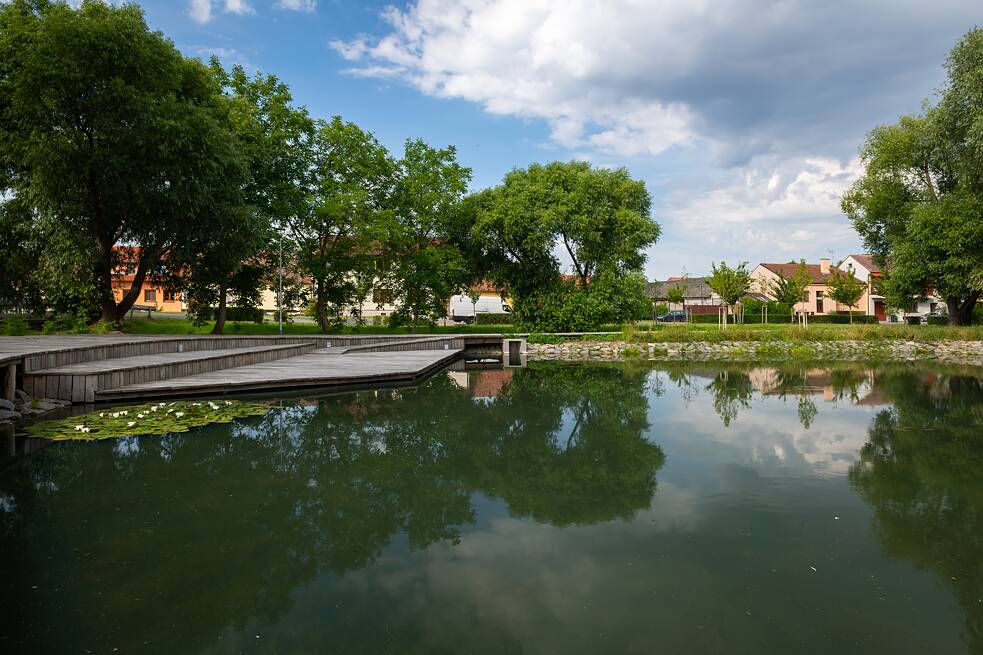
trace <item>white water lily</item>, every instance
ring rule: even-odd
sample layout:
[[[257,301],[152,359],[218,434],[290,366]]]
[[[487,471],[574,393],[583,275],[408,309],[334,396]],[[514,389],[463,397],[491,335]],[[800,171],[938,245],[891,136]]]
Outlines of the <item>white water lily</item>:
[[[186,413],[182,412],[175,412],[174,416],[177,418],[178,418],[184,415]]]
[[[138,413],[137,415],[137,419],[141,419],[145,417],[145,415],[141,413]]]
[[[172,408],[168,408],[166,411],[167,414],[169,414],[175,410]]]
[[[120,414],[119,412],[115,412],[110,415],[114,418],[116,418],[120,416]]]
[[[89,427],[84,427],[80,430],[84,433],[88,433],[91,432],[91,428]]]
[[[104,417],[105,415],[105,413],[104,412],[100,412],[99,415],[99,417]]]
[[[219,406],[211,402],[209,402],[209,407],[213,410],[218,410],[219,408]]]
[[[74,428],[75,430],[80,431],[84,429],[86,427],[83,425],[75,425]]]
[[[135,421],[131,421],[127,423],[127,427],[133,427],[136,423]]]
[[[225,405],[230,405],[233,403],[230,401],[225,401]]]

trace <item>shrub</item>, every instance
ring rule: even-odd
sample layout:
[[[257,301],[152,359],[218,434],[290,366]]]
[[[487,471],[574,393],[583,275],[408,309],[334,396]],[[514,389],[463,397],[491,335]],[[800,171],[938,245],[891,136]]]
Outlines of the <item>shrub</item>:
[[[920,316],[905,316],[905,320],[908,325],[920,325],[922,320]]]
[[[667,314],[669,311],[669,307],[667,303],[656,303],[655,306],[655,316],[661,316]]]
[[[263,323],[263,312],[261,308],[255,307],[241,307],[231,306],[226,308],[226,320],[233,322],[244,322]],[[216,307],[213,312],[213,316],[217,321],[218,317],[218,310]]]
[[[511,324],[513,320],[513,315],[510,313],[478,313],[475,317],[475,325],[496,325]]]
[[[633,346],[627,346],[621,350],[621,355],[626,358],[631,358],[640,356],[641,352],[639,349]]]
[[[0,322],[0,332],[7,336],[22,336],[28,333],[28,323],[23,317],[17,316],[12,316]]]
[[[928,325],[939,326],[949,325],[949,320],[947,316],[928,316],[927,321]]]

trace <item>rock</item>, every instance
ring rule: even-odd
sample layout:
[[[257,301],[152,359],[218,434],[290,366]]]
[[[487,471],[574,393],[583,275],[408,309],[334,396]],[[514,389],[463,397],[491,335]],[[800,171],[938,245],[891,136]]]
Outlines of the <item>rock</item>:
[[[0,421],[13,421],[21,419],[21,414],[19,412],[0,409]]]
[[[10,401],[4,399],[0,399],[0,410],[12,411],[16,410],[14,404]]]
[[[22,404],[29,403],[30,399],[30,395],[18,388],[15,392],[15,397],[17,401]]]

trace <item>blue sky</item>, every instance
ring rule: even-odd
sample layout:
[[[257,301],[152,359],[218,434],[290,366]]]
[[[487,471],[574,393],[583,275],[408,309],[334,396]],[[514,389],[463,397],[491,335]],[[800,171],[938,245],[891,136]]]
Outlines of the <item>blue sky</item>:
[[[146,0],[141,3],[151,27],[165,33],[185,54],[205,58],[216,54],[225,62],[280,76],[316,117],[340,115],[368,130],[397,153],[405,139],[420,137],[435,145],[456,145],[460,161],[474,170],[473,188],[496,184],[508,170],[537,161],[585,159],[602,166],[624,166],[646,183],[654,198],[653,215],[664,231],[645,268],[650,279],[707,272],[713,261],[783,261],[845,256],[861,247],[839,207],[839,195],[862,170],[855,156],[865,134],[874,126],[918,110],[944,80],[943,58],[961,35],[983,21],[983,9],[977,0],[826,0],[667,0],[658,3],[639,0],[423,0],[407,3],[324,0]]]

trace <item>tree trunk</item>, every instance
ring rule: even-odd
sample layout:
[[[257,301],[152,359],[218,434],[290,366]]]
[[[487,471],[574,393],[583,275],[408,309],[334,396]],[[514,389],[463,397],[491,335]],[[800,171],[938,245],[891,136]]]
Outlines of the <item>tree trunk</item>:
[[[972,324],[973,311],[980,296],[979,292],[973,292],[961,302],[958,298],[947,298],[946,301],[949,317],[949,324],[953,326],[963,326]]]
[[[320,280],[316,286],[316,304],[315,311],[318,324],[322,332],[327,333],[329,330],[329,326],[327,312],[327,301],[325,295],[324,283]]]
[[[123,296],[118,304],[116,304],[110,288],[110,293],[108,297],[109,303],[103,302],[102,311],[102,320],[116,324],[120,323],[127,312],[135,303],[146,278],[150,265],[151,257],[147,256],[140,259],[132,282],[130,287]]]
[[[416,334],[417,330],[418,320],[418,314],[414,311],[412,316],[411,329],[411,334]]]
[[[223,334],[227,311],[227,299],[228,285],[224,280],[220,285],[217,312],[215,324],[210,334],[219,335]]]
[[[728,318],[729,306],[725,305],[724,307],[723,318],[722,329],[725,330],[727,329],[727,322]]]

